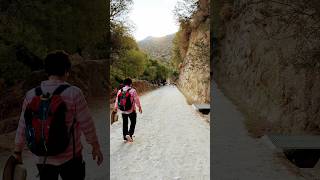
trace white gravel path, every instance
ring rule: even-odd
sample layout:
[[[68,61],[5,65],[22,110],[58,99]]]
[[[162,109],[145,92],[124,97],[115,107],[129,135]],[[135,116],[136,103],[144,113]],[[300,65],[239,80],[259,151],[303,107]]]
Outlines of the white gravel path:
[[[209,125],[191,106],[187,104],[185,98],[176,87],[166,86],[149,93],[141,97],[143,110],[143,114],[138,114],[135,135],[135,141],[132,143],[124,143],[122,137],[122,118],[111,126],[110,131],[110,141],[111,149],[110,162],[111,166],[110,173],[111,180],[140,180],[144,179],[149,180],[169,180],[173,179],[194,180],[206,180],[210,179],[210,129]]]
[[[210,158],[210,128],[208,123],[188,104],[182,94],[174,87],[167,86],[151,92],[141,97],[142,106],[144,111],[143,114],[138,114],[135,137],[135,142],[131,144],[125,144],[122,140],[122,119],[110,126],[110,138],[111,150],[110,161],[111,165],[110,174],[111,180],[136,180],[144,179],[161,180],[179,179],[184,180],[206,180],[210,178],[209,168]],[[211,129],[214,133],[213,146],[213,160],[211,163],[213,170],[212,179],[225,180],[248,180],[252,179],[267,180],[302,180],[305,179],[292,172],[277,159],[272,152],[261,139],[256,139],[249,137],[243,123],[244,117],[230,101],[215,87],[214,92],[213,121],[214,125]],[[102,99],[90,102],[90,108],[95,120],[99,138],[102,146],[102,151],[106,152],[106,115],[106,103]],[[110,158],[105,157],[105,163],[99,168],[91,158],[90,148],[85,144],[84,154],[87,165],[87,176],[86,180],[99,180],[106,179],[107,174],[106,163]],[[28,171],[28,180],[34,180],[37,172],[34,165],[31,160],[29,153],[24,153],[25,158],[24,161]],[[8,153],[2,153],[0,160],[0,167],[2,167],[4,162],[7,157]]]
[[[297,174],[292,172],[283,164],[275,156],[272,151],[262,139],[255,139],[249,136],[243,122],[244,122],[244,117],[230,101],[214,86],[213,107],[213,118],[212,120],[214,124],[212,128],[213,134],[213,162],[210,163],[213,167],[213,171],[212,178],[220,180],[252,180],[250,179],[259,180],[300,180],[304,179]]]

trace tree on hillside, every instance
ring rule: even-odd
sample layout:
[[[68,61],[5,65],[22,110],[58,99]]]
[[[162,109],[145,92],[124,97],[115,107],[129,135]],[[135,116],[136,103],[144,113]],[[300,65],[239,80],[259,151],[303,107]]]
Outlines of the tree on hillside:
[[[189,21],[191,18],[194,12],[198,9],[199,3],[199,1],[197,0],[179,0],[176,5],[174,9],[174,14],[177,19],[177,20],[179,23]]]
[[[152,59],[147,59],[145,70],[141,78],[145,80],[151,81],[155,82],[154,81],[158,82],[160,81],[164,81],[169,77],[170,73],[171,70],[170,70],[169,66],[163,63],[160,62],[163,62],[158,60]]]
[[[119,60],[120,53],[121,54],[123,54],[127,50],[133,49],[138,50],[138,46],[131,34],[131,30],[132,28],[126,20],[128,18],[126,18],[132,6],[133,2],[132,0],[111,0],[110,3],[110,15],[111,37],[111,55],[112,59],[111,64],[115,60]]]
[[[132,36],[129,32],[128,27],[122,24],[113,24],[113,28],[111,30],[111,55],[113,58],[114,59],[110,62],[113,63],[113,60],[117,60],[120,55],[125,53],[128,50],[134,49],[135,50],[139,50],[139,48],[136,42]]]
[[[119,21],[122,22],[124,21],[124,19],[128,13],[133,3],[133,1],[131,0],[111,0],[110,3],[110,20],[112,23],[119,22]]]
[[[144,69],[146,61],[146,55],[140,51],[135,50],[131,49],[132,50],[129,50],[119,58],[121,63],[119,63],[118,68],[121,69],[124,76],[124,77],[128,77],[137,78],[144,72]]]

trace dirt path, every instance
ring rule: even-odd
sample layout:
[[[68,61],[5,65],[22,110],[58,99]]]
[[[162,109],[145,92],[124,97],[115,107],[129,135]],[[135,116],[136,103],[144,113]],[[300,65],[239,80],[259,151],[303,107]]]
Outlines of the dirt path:
[[[100,99],[91,99],[89,104],[91,113],[92,114],[96,124],[95,124],[102,151],[102,152],[106,152],[107,150],[106,144],[107,140],[106,129],[108,125],[106,121],[107,113],[106,100]],[[86,180],[105,180],[107,175],[106,163],[110,159],[105,155],[103,164],[99,167],[97,166],[95,161],[92,160],[91,148],[85,141],[82,135],[82,140],[84,147],[83,153],[86,164]],[[27,180],[33,180],[37,179],[36,176],[38,172],[32,157],[31,153],[25,150],[23,154],[24,163],[27,168],[27,174],[28,172]],[[11,152],[2,152],[0,155],[0,174],[2,178],[2,173],[4,164],[10,153]]]
[[[213,179],[226,180],[245,180],[249,179],[270,180],[282,180],[286,179],[291,180],[300,180],[305,179],[293,172],[276,158],[272,151],[265,143],[262,139],[255,139],[249,136],[243,122],[244,121],[244,117],[230,101],[215,87],[214,88],[213,122],[214,124],[212,129],[214,134],[213,145],[213,161],[211,164],[214,170],[212,177]]]
[[[165,86],[149,93],[141,97],[144,114],[138,114],[134,143],[124,143],[122,139],[122,119],[112,125],[110,129],[110,146],[111,144],[110,156],[111,170],[110,168],[111,180],[120,180],[124,179],[131,180],[152,179],[157,180],[184,179],[192,179],[207,180],[210,178],[209,173],[210,149],[209,145],[210,141],[210,129],[209,125],[191,106],[187,104],[185,99],[176,87],[169,86]]]

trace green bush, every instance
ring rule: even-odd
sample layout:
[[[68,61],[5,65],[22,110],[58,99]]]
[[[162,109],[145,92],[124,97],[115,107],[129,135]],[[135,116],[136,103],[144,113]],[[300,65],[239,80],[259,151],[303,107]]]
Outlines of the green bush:
[[[111,81],[112,87],[117,87],[121,81],[122,80],[128,77],[133,78],[139,79],[143,74],[145,70],[146,65],[145,67],[146,60],[147,62],[146,56],[143,52],[136,50],[132,49],[127,51],[126,51],[120,56],[118,60],[111,65]]]

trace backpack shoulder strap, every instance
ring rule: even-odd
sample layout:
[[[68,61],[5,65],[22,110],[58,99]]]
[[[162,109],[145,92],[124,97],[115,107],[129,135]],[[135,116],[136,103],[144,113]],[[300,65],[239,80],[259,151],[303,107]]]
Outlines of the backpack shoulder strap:
[[[39,86],[35,88],[35,95],[38,96],[42,95],[43,93],[41,89],[41,86]]]
[[[129,92],[132,88],[133,87],[129,87],[126,91],[127,92]]]
[[[63,91],[69,87],[71,86],[67,84],[63,84],[63,85],[58,86],[55,90],[52,95],[58,95],[62,93]]]

